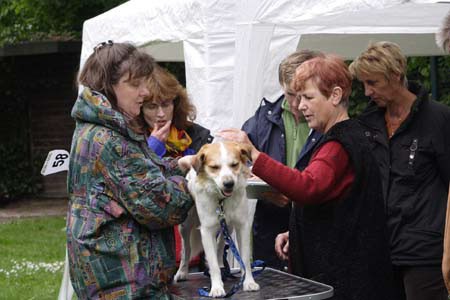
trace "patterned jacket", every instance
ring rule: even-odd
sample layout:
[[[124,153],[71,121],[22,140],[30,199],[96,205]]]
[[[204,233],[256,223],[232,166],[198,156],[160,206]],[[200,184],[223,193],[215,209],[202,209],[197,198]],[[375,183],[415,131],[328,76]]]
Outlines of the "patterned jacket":
[[[126,122],[122,114],[112,109],[110,103],[103,95],[86,88],[78,98],[72,110],[72,116],[76,121],[71,150],[68,177],[69,208],[67,226],[67,242],[71,280],[79,299],[169,299],[168,286],[176,270],[175,261],[175,244],[172,226],[183,222],[193,204],[193,200],[187,191],[185,180],[177,166],[177,160],[169,159],[162,160],[146,146],[144,136],[135,133],[127,127]]]

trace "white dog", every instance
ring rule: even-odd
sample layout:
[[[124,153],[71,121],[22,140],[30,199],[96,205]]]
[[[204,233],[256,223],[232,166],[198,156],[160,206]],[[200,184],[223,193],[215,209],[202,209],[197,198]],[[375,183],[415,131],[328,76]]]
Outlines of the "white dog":
[[[246,194],[246,182],[250,172],[246,164],[249,158],[249,153],[245,147],[233,142],[219,142],[204,145],[196,155],[181,158],[181,164],[193,166],[186,177],[188,181],[188,187],[195,200],[195,209],[191,209],[185,222],[179,226],[182,243],[182,249],[180,266],[175,276],[175,281],[187,279],[189,258],[198,253],[191,253],[191,247],[195,247],[195,238],[192,238],[200,225],[201,238],[209,269],[211,282],[210,297],[222,297],[226,295],[221,276],[220,266],[224,266],[222,256],[224,245],[223,239],[216,240],[220,227],[217,209],[222,201],[226,221],[230,233],[235,229],[240,255],[245,266],[246,273],[243,285],[244,291],[259,291],[259,286],[253,279],[250,263],[250,243],[251,221],[248,216],[248,200]]]

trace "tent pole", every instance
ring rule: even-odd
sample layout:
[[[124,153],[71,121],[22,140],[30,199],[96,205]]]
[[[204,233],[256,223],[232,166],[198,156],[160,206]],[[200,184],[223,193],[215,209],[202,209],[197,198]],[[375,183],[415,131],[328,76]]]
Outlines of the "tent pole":
[[[437,77],[437,57],[435,56],[431,56],[430,59],[430,73],[431,89],[432,99],[437,100],[438,100],[438,96]]]

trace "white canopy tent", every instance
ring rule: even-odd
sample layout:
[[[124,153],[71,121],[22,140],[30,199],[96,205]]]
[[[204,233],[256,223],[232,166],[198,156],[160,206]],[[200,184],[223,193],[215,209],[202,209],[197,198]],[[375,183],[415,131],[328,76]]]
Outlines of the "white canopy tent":
[[[215,131],[225,127],[239,127],[254,112],[263,96],[274,101],[280,94],[277,71],[278,65],[282,58],[297,49],[309,49],[338,54],[346,58],[355,57],[372,40],[389,40],[399,43],[406,55],[444,55],[434,43],[434,35],[450,7],[450,1],[352,0],[319,1],[313,0],[137,0],[131,0],[84,23],[81,59],[81,65],[92,52],[95,45],[102,41],[131,42],[145,49],[159,61],[184,61],[186,65],[186,78],[187,90],[198,111],[197,122]]]

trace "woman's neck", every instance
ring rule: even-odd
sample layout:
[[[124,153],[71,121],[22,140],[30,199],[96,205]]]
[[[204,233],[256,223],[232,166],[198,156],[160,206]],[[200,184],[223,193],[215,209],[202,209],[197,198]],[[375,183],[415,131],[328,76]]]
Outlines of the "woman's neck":
[[[349,117],[347,109],[344,109],[336,115],[333,119],[331,119],[324,131],[323,133],[325,133],[332,127],[336,124],[338,123],[346,120],[350,118]]]
[[[399,92],[391,102],[387,103],[386,108],[386,117],[396,119],[405,119],[409,113],[414,102],[417,96],[412,93],[406,88],[399,91]]]

